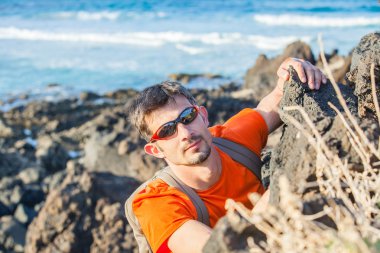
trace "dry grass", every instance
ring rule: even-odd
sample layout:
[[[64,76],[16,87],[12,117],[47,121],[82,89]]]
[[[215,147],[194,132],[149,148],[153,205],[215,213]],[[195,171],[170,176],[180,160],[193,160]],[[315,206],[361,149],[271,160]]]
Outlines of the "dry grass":
[[[361,159],[363,170],[359,172],[354,170],[350,170],[346,161],[341,160],[328,146],[304,110],[300,107],[289,107],[283,110],[296,110],[300,112],[308,126],[308,130],[288,114],[289,121],[294,124],[316,150],[316,161],[315,165],[320,197],[326,200],[328,204],[324,206],[322,212],[312,215],[302,215],[302,209],[303,204],[301,196],[291,192],[288,181],[285,177],[279,178],[280,194],[279,207],[269,206],[264,212],[255,213],[247,209],[242,205],[231,200],[227,201],[228,215],[229,219],[236,219],[238,213],[266,234],[268,240],[260,245],[256,245],[251,237],[248,241],[251,252],[380,252],[380,177],[379,173],[380,147],[378,147],[368,139],[349,110],[327,64],[323,51],[323,44],[321,43],[321,53],[326,72],[333,85],[345,113],[343,114],[330,104],[345,125],[347,135],[354,149]],[[329,215],[338,229],[333,229],[315,221],[318,217]],[[372,63],[371,69],[373,97],[377,114],[380,120],[380,111],[375,91],[374,65]],[[256,203],[258,198],[256,195],[251,195],[251,202]]]

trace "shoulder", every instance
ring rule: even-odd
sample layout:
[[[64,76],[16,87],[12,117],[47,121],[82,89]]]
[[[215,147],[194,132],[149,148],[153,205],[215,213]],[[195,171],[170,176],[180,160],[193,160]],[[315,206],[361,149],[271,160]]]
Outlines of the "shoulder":
[[[265,146],[269,134],[267,125],[264,119],[260,113],[255,110],[250,108],[247,108],[242,110],[228,120],[222,125],[217,125],[209,128],[211,133],[214,137],[220,137],[228,139],[245,146],[249,148],[253,151],[258,155],[260,155],[261,151]]]
[[[153,250],[157,250],[171,235],[175,231],[187,221],[197,219],[196,210],[192,203],[185,194],[175,188],[168,185],[160,179],[157,179],[150,183],[140,192],[135,195],[132,204],[133,211],[140,224],[141,228],[145,235]]]
[[[158,208],[163,205],[161,203],[171,202],[171,200],[175,200],[180,201],[175,203],[181,203],[181,205],[186,205],[191,203],[191,200],[181,191],[175,188],[170,186],[161,179],[157,179],[147,184],[145,188],[143,189],[134,196],[133,203],[133,210],[143,207],[149,206],[153,204],[160,204],[156,207]],[[158,209],[153,209],[156,210]]]

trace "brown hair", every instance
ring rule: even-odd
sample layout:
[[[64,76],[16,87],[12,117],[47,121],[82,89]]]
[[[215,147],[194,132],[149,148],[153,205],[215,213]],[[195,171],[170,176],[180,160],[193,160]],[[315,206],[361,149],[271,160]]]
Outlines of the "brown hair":
[[[147,116],[155,110],[165,105],[170,101],[174,101],[174,95],[182,95],[187,98],[192,105],[196,105],[196,102],[194,98],[188,90],[178,82],[164,81],[164,82],[154,85],[144,89],[134,100],[128,109],[129,119],[133,125],[135,125],[138,130],[143,138],[148,141],[152,134],[146,123],[145,118]]]

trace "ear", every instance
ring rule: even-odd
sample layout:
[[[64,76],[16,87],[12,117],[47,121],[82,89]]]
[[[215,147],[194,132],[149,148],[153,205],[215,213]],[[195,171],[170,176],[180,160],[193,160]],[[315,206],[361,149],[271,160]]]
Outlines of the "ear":
[[[147,143],[144,147],[145,153],[149,154],[150,155],[154,156],[158,158],[162,158],[166,157],[164,155],[157,146],[156,144],[152,143]]]
[[[207,126],[209,126],[208,115],[207,109],[203,106],[199,106],[199,111],[202,118],[206,125]]]

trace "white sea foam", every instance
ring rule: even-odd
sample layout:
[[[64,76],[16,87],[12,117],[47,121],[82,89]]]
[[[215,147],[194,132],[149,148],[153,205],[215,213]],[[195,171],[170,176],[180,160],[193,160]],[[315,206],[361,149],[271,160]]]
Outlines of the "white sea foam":
[[[121,13],[117,11],[112,12],[112,11],[89,12],[84,11],[80,11],[78,12],[60,12],[53,15],[55,17],[59,19],[74,19],[86,21],[109,20],[117,20],[120,16]]]
[[[81,57],[76,58],[72,57],[67,58],[49,58],[48,60],[38,61],[34,61],[34,67],[41,70],[48,69],[72,69],[92,71],[106,70],[119,71],[138,71],[140,67],[139,62],[130,59],[122,61],[123,60],[106,61],[89,59]]]
[[[167,14],[164,12],[158,12],[157,11],[156,16],[162,18],[167,17]]]
[[[91,12],[87,11],[69,12],[70,11],[64,12],[59,12],[48,15],[54,19],[59,19],[66,20],[71,19],[83,21],[94,21],[107,20],[112,21],[126,19],[146,19],[165,18],[168,16],[167,13],[161,11],[157,12],[142,12],[144,13],[130,11],[126,12],[118,11],[109,11],[103,10],[105,11]]]
[[[364,17],[360,16],[356,17],[330,17],[320,16],[290,15],[270,15],[258,14],[253,16],[253,19],[257,22],[272,26],[292,26],[315,27],[350,27],[361,26],[380,25],[380,17]]]
[[[284,47],[293,42],[299,40],[301,40],[307,43],[310,43],[311,39],[311,37],[305,36],[300,37],[294,36],[285,36],[271,37],[255,35],[253,35],[248,37],[248,39],[249,43],[254,44],[257,48],[265,50],[276,50],[284,48]]]
[[[98,43],[111,44],[126,44],[153,47],[159,47],[169,43],[174,43],[177,48],[191,54],[196,54],[204,52],[201,48],[182,44],[184,43],[201,43],[205,45],[225,45],[229,44],[254,46],[261,49],[272,50],[280,49],[292,42],[299,39],[309,42],[311,37],[281,36],[273,37],[258,35],[247,35],[239,33],[216,33],[218,32],[199,34],[201,33],[165,32],[145,32],[123,33],[112,33],[108,34],[102,33],[58,33],[36,30],[23,29],[12,27],[0,28],[0,39],[30,40],[35,41],[49,41],[72,42]]]
[[[181,44],[176,44],[175,47],[180,50],[185,52],[191,55],[195,55],[205,53],[207,50],[203,48],[192,47]]]
[[[0,28],[0,39],[13,39],[22,40],[45,41],[51,41],[74,42],[85,42],[115,44],[130,44],[146,46],[161,46],[162,42],[153,39],[154,36],[144,36],[144,34],[134,34],[136,35],[126,33],[124,34],[108,34],[86,33],[57,33],[34,30],[22,29],[11,27],[6,28]]]

